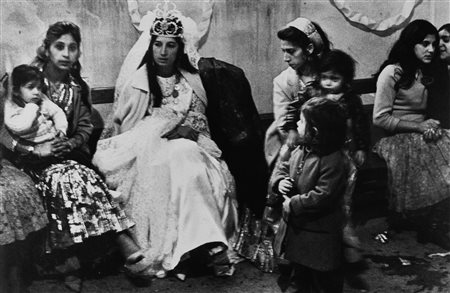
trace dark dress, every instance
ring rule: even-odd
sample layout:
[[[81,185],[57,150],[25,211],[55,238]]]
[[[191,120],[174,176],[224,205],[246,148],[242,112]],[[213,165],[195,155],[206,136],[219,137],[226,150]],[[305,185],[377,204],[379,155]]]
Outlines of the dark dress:
[[[57,87],[46,80],[48,97],[64,111],[69,121],[68,137],[75,150],[62,159],[55,158],[39,159],[28,157],[16,156],[15,163],[32,176],[44,200],[49,219],[49,240],[50,248],[67,248],[77,243],[81,243],[90,237],[102,235],[110,231],[118,232],[129,228],[135,225],[126,216],[123,210],[113,201],[109,190],[98,174],[86,165],[90,165],[90,155],[87,143],[93,127],[90,120],[91,106],[87,88],[83,88],[71,75],[68,82]]]

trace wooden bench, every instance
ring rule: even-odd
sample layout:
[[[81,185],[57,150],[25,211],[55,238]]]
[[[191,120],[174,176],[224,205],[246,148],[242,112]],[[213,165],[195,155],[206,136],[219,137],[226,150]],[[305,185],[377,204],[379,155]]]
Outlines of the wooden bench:
[[[378,215],[386,212],[387,186],[387,173],[386,166],[383,160],[373,153],[369,152],[367,161],[359,171],[355,189],[354,204],[356,214],[360,210],[364,210],[364,213],[368,212]],[[114,88],[93,88],[91,92],[94,108],[93,117],[94,131],[91,137],[90,143],[91,149],[95,150],[95,146],[99,138],[104,127],[103,117],[109,113],[100,113],[96,109],[98,105],[112,104],[114,95]],[[353,88],[359,95],[375,93],[376,85],[374,78],[372,78],[354,80]],[[371,128],[371,139],[372,145],[382,137],[382,133],[380,129],[373,127],[372,118],[373,105],[369,104],[364,106]],[[261,122],[264,132],[273,121],[273,113],[265,113],[260,115]],[[370,218],[376,215],[367,214],[366,216]],[[370,207],[370,209],[365,209],[365,207]]]

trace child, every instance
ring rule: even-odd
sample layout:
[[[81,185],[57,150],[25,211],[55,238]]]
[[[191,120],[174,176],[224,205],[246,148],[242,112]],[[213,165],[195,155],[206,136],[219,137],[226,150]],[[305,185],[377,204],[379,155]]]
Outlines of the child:
[[[12,94],[11,98],[5,101],[5,125],[15,139],[20,141],[24,144],[29,146],[30,153],[33,150],[35,145],[42,144],[51,141],[56,137],[62,137],[66,135],[68,124],[65,113],[55,104],[51,101],[42,93],[42,89],[45,85],[43,75],[38,68],[27,65],[19,65],[12,71]]]
[[[370,130],[369,121],[366,116],[363,108],[361,98],[352,91],[351,86],[355,73],[355,63],[352,57],[340,50],[330,50],[321,60],[319,68],[320,72],[319,89],[323,97],[332,100],[337,101],[343,108],[347,118],[347,132],[346,153],[349,157],[350,161],[350,170],[347,188],[344,197],[344,207],[347,217],[347,222],[344,228],[345,258],[345,262],[346,270],[345,274],[346,280],[350,286],[360,289],[368,289],[368,285],[359,275],[366,267],[364,259],[360,250],[359,240],[355,234],[351,220],[351,210],[352,198],[356,180],[357,168],[363,165],[366,159],[370,144]]]
[[[343,255],[342,251],[343,245],[342,231],[345,219],[342,203],[347,183],[348,173],[348,159],[342,151],[346,137],[346,118],[340,106],[336,102],[323,98],[312,98],[301,107],[300,119],[297,123],[297,129],[300,136],[301,144],[293,151],[289,161],[280,163],[276,169],[271,181],[271,189],[285,198],[283,205],[284,218],[287,223],[286,233],[276,237],[283,237],[284,257],[294,266],[294,276],[299,292],[342,292],[343,286],[343,277],[341,269]]]
[[[27,287],[30,281],[29,276],[32,252],[32,248],[35,244],[40,231],[44,229],[48,223],[47,216],[40,197],[35,188],[32,180],[24,173],[15,168],[9,161],[2,159],[1,146],[0,149],[0,292],[28,292]],[[0,136],[4,135],[3,122],[3,114],[4,98],[8,89],[7,82],[8,76],[5,74],[0,83]]]
[[[339,102],[345,110],[347,117],[348,130],[349,130],[347,143],[353,160],[358,167],[364,164],[370,145],[370,130],[369,121],[366,116],[363,108],[361,98],[352,91],[351,86],[355,73],[355,63],[352,57],[340,50],[333,50],[324,55],[320,63],[320,89],[322,96]]]

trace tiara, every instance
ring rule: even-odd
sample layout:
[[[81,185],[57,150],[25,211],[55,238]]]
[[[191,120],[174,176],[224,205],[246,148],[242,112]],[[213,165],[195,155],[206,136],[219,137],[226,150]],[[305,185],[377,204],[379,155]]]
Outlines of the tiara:
[[[157,36],[180,37],[183,35],[183,27],[182,23],[180,19],[181,13],[180,11],[176,9],[176,5],[166,0],[162,3],[157,4],[155,11],[155,19],[152,25],[150,32],[153,35]]]

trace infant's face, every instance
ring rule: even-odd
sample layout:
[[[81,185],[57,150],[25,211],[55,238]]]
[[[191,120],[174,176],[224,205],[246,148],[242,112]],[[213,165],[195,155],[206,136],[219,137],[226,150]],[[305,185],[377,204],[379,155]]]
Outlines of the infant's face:
[[[33,100],[40,100],[41,98],[42,91],[41,90],[41,86],[39,82],[31,81],[20,87],[20,95],[24,101],[25,103],[29,103]]]
[[[329,70],[331,71],[322,72],[320,78],[320,84],[323,89],[328,93],[326,94],[337,94],[342,92],[344,87],[344,79],[342,75],[334,71]]]

